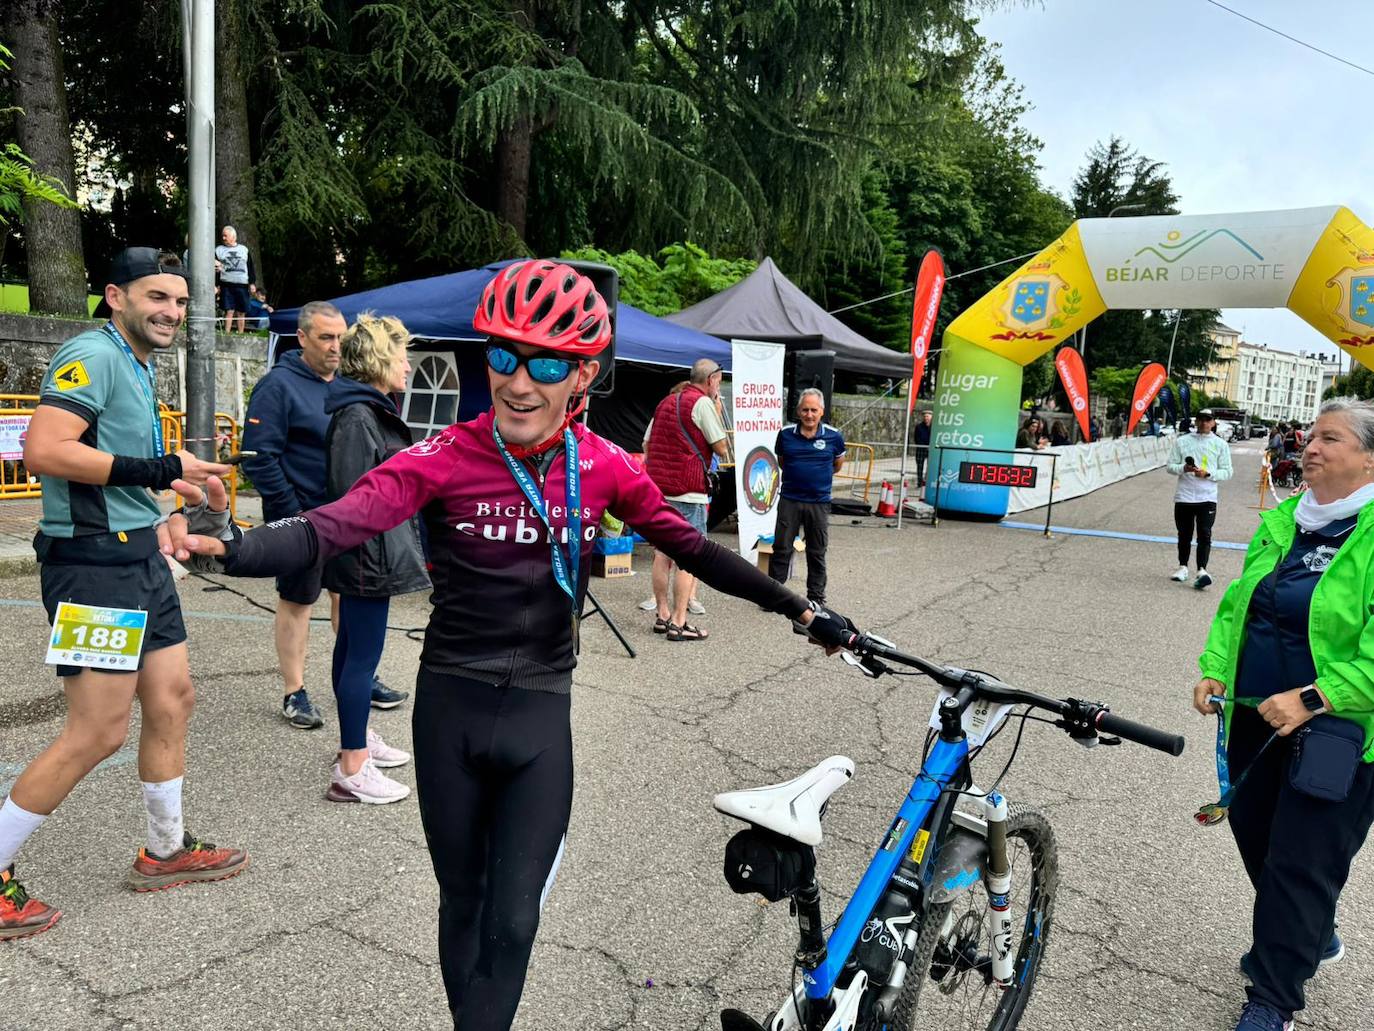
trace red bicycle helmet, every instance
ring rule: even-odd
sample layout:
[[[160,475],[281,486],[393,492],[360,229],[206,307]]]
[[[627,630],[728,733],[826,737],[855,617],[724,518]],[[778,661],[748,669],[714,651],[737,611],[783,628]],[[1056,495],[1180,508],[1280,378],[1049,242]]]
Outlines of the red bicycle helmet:
[[[500,270],[484,289],[473,320],[474,328],[481,333],[534,346],[591,358],[603,351],[610,342],[611,328],[607,305],[588,278],[567,265],[544,259],[529,259],[516,262]]]

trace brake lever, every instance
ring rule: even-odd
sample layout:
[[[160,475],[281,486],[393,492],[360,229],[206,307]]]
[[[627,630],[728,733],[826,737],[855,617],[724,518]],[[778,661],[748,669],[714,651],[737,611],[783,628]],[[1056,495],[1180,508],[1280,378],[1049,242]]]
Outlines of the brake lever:
[[[880,660],[871,655],[860,657],[847,650],[842,650],[839,655],[846,664],[859,669],[865,676],[875,679],[886,673],[891,673],[891,668]]]

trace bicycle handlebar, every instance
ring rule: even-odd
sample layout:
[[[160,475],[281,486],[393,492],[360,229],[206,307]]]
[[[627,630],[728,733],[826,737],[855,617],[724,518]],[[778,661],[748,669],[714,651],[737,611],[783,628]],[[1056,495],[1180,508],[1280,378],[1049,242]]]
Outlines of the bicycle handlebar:
[[[916,669],[932,678],[936,683],[956,693],[965,689],[992,700],[1012,704],[1025,704],[1052,712],[1061,717],[1055,724],[1076,739],[1091,744],[1103,732],[1176,756],[1184,750],[1185,738],[1113,714],[1105,705],[1071,698],[1061,699],[1047,697],[990,679],[982,674],[946,666],[900,652],[886,642],[861,634],[855,634],[847,646],[874,677],[890,671],[881,660],[886,659]]]
[[[1172,755],[1178,757],[1184,749],[1185,740],[1182,736],[1165,732],[1158,729],[1123,718],[1103,709],[1096,719],[1097,729]]]

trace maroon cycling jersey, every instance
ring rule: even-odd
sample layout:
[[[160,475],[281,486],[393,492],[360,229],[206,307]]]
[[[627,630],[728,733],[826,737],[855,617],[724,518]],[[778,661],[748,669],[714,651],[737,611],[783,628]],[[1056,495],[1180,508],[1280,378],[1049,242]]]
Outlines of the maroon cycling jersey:
[[[491,411],[470,422],[458,424],[405,450],[364,475],[342,499],[305,514],[318,547],[298,539],[292,545],[294,561],[282,537],[262,571],[282,572],[282,565],[325,561],[423,512],[429,532],[434,607],[420,660],[425,669],[551,692],[569,690],[575,661],[571,600],[559,586],[553,571],[548,529],[526,499],[493,440]],[[602,513],[608,510],[706,583],[796,619],[806,603],[738,556],[701,536],[668,502],[637,461],[617,446],[575,423],[580,473],[582,535],[577,590],[579,610],[585,593],[593,541]],[[542,491],[551,524],[562,545],[568,533],[565,457],[561,446],[542,463],[527,463]],[[252,546],[260,565],[267,556]],[[303,533],[309,528],[297,522],[293,529]]]

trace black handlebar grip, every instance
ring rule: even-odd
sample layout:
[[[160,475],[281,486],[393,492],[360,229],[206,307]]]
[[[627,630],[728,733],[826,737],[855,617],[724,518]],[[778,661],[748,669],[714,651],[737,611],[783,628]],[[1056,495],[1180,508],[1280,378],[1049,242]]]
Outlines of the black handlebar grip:
[[[1146,725],[1122,718],[1104,710],[1097,718],[1097,730],[1177,756],[1184,752],[1185,740],[1182,736],[1168,733]]]

